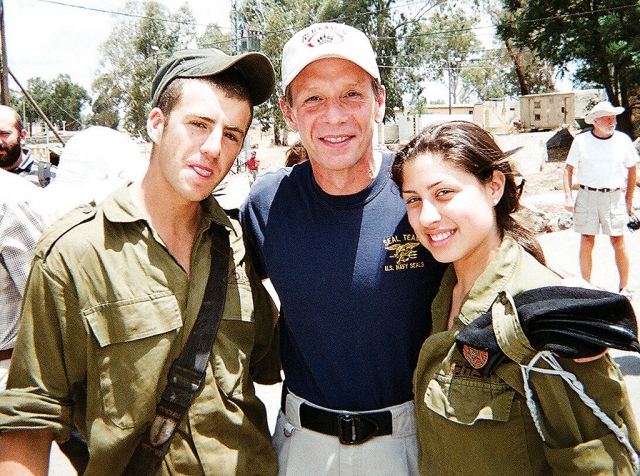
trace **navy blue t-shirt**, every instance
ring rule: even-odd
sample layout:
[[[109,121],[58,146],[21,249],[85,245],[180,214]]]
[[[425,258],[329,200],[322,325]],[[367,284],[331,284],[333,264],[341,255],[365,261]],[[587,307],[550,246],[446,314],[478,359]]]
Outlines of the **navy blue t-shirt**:
[[[364,191],[348,196],[335,196],[325,193],[315,182],[309,162],[265,174],[254,185],[241,211],[241,220],[246,236],[256,252],[263,276],[270,278],[281,300],[281,342],[282,362],[287,386],[293,393],[318,405],[338,410],[363,411],[387,407],[412,400],[412,376],[421,346],[430,331],[430,304],[437,291],[444,270],[418,242],[407,220],[405,204],[389,176],[392,154],[385,154],[379,175]]]

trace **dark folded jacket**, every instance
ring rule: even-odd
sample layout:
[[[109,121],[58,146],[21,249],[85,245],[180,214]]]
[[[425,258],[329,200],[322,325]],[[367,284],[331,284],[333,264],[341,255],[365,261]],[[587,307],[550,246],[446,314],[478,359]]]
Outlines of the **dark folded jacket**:
[[[640,352],[640,345],[638,341],[636,317],[632,305],[626,297],[606,291],[562,286],[552,286],[525,291],[513,298],[516,308],[519,323],[532,348],[538,351],[546,350],[567,358],[583,358],[595,356],[603,352],[608,348]],[[456,343],[461,353],[484,375],[491,375],[497,366],[508,358],[498,344],[492,324],[492,313],[491,309],[470,323],[456,338]]]

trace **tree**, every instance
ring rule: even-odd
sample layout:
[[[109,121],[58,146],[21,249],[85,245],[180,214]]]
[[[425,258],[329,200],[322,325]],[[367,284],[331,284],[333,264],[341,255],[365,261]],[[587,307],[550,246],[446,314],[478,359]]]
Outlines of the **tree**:
[[[93,89],[98,91],[98,97],[93,101],[92,108],[93,114],[89,121],[91,124],[104,126],[110,128],[117,129],[120,121],[119,113],[120,95],[116,85],[110,81],[109,75],[102,75],[93,81]]]
[[[468,89],[477,95],[478,99],[484,100],[509,97],[514,98],[524,94],[555,92],[554,74],[549,65],[538,60],[528,48],[510,50],[504,47],[485,50],[479,59],[469,64],[462,72],[463,82]]]
[[[516,85],[507,79],[511,77],[514,69],[513,64],[504,49],[492,49],[483,51],[482,56],[462,71],[464,82],[477,97],[478,99],[483,101],[493,99],[518,96],[519,91]]]
[[[50,119],[51,105],[51,97],[53,89],[49,83],[40,77],[27,79],[26,89],[45,115]],[[27,122],[32,123],[38,121],[40,117],[37,111],[29,100],[26,104],[26,118]]]
[[[91,99],[85,89],[81,86],[72,82],[69,75],[60,75],[50,82],[38,77],[28,79],[26,89],[38,106],[51,122],[61,129],[78,130],[82,128],[84,123],[82,116],[83,109],[91,104]],[[17,110],[22,110],[24,101],[24,108],[27,124],[42,120],[34,106],[22,95],[17,95],[23,97],[18,103],[11,104],[18,106]]]
[[[63,125],[63,129],[77,131],[83,128],[82,110],[87,106],[91,104],[91,99],[87,92],[82,86],[73,83],[68,75],[60,75],[51,82],[51,109],[49,119],[53,122]]]
[[[231,32],[223,33],[219,26],[215,24],[208,24],[205,31],[201,36],[197,38],[197,44],[198,48],[216,48],[230,55],[235,53],[235,40],[234,36]]]
[[[406,41],[404,56],[409,59],[408,63],[415,68],[414,75],[418,74],[425,79],[442,82],[448,86],[450,103],[467,102],[470,98],[471,88],[466,87],[465,80],[469,78],[461,73],[475,60],[482,46],[471,28],[478,20],[476,15],[461,8],[451,9],[447,6],[429,16],[427,20],[415,23],[412,27],[411,32]],[[415,101],[422,90],[421,84],[420,89],[412,91]]]
[[[640,107],[636,94],[640,85],[640,3],[627,0],[576,0],[569,2],[562,0],[504,0],[504,13],[497,28],[499,36],[505,41],[512,41],[517,48],[527,46],[540,58],[559,68],[561,74],[567,74],[570,65],[575,66],[574,76],[576,85],[600,86],[606,90],[609,99],[614,105],[626,107],[625,113],[619,117],[620,129],[632,135],[631,115],[634,108]]]
[[[508,68],[504,79],[507,84],[507,90],[513,91],[513,95],[524,95],[551,92],[555,91],[555,79],[558,75],[558,69],[536,55],[528,45],[517,45],[510,39],[500,40],[496,42],[500,51],[498,58],[499,64]],[[491,19],[494,26],[498,28],[509,15],[500,0],[485,0],[485,11]]]
[[[174,51],[185,48],[195,39],[194,18],[187,4],[180,7],[176,13],[172,14],[161,4],[155,1],[129,1],[123,10],[131,16],[116,23],[108,39],[100,46],[101,58],[98,75],[92,85],[99,99],[94,110],[94,122],[114,123],[114,112],[126,130],[134,134],[146,131],[146,121],[149,110],[151,81],[160,63]],[[118,111],[123,111],[124,115],[120,117]]]

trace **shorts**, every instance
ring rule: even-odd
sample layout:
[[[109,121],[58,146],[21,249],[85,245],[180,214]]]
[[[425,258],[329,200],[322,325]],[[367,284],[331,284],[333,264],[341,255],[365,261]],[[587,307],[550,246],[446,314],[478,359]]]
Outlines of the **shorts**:
[[[415,414],[413,401],[387,408],[392,412],[393,434],[375,437],[361,444],[349,445],[341,444],[337,436],[326,435],[301,427],[299,413],[300,404],[306,401],[289,392],[286,398],[286,415],[280,410],[277,420],[273,443],[278,454],[279,476],[289,475],[322,476],[340,475],[361,476],[409,476],[418,475],[418,455]]]
[[[621,189],[609,192],[601,192],[583,189],[579,189],[577,195],[575,205],[573,218],[575,231],[583,235],[596,235],[601,232],[606,235],[615,236],[622,236],[627,220],[627,213],[624,193]]]

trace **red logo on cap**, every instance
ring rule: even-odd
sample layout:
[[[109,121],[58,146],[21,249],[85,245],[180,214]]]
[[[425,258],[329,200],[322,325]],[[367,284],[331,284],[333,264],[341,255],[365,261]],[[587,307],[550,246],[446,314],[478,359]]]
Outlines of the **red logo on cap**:
[[[473,368],[478,369],[484,367],[487,363],[489,355],[487,351],[480,350],[472,348],[465,344],[463,347],[463,355]]]
[[[307,42],[307,46],[312,47],[318,46],[331,43],[340,42],[344,41],[344,36],[334,31],[321,31],[314,34],[309,38]]]

